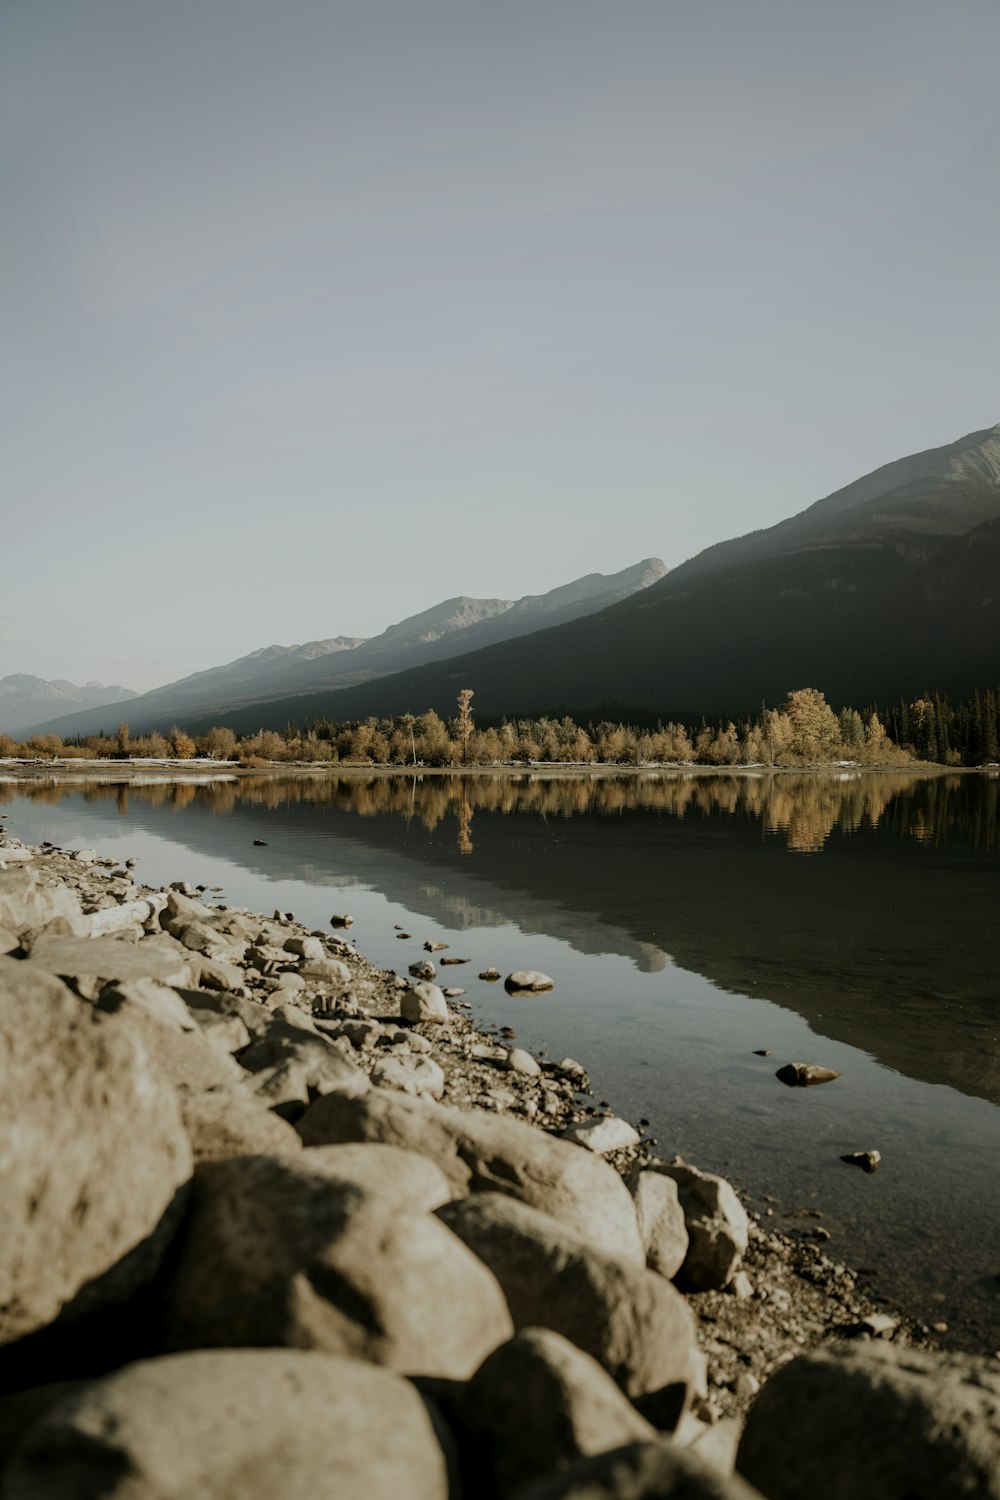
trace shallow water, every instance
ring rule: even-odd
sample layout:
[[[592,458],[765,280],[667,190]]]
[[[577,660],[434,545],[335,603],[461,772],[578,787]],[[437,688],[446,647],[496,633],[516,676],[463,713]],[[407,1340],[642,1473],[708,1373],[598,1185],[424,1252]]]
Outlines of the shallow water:
[[[782,1228],[828,1227],[830,1255],[867,1268],[877,1286],[927,1322],[947,1321],[955,1344],[1000,1350],[1000,781],[986,777],[844,772],[839,775],[524,777],[323,777],[171,786],[0,786],[11,829],[27,841],[84,846],[138,859],[138,878],[156,884],[179,878],[225,887],[221,899],[257,910],[288,909],[311,926],[326,927],[333,911],[352,911],[357,945],[375,961],[404,971],[432,937],[471,962],[441,970],[442,983],[462,984],[480,1021],[514,1026],[523,1045],[585,1062],[599,1098],[633,1119],[646,1117],[660,1148],[730,1174]],[[487,965],[542,969],[557,981],[551,995],[516,999],[475,977]],[[838,1081],[818,1089],[786,1089],[773,1074],[785,1060],[816,1061],[841,1071]],[[871,1177],[840,1162],[841,1153],[871,1147],[882,1151],[882,1167]],[[822,1219],[784,1217],[818,1209]]]

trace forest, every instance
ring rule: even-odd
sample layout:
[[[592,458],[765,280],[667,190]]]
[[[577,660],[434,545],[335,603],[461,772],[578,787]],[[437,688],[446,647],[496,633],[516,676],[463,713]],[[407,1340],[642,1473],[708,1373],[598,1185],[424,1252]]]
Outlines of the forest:
[[[833,708],[818,688],[790,690],[784,703],[752,719],[709,724],[657,723],[651,726],[608,720],[580,725],[568,716],[475,721],[472,689],[463,689],[457,697],[455,716],[445,719],[435,712],[350,722],[327,720],[239,736],[229,727],[216,727],[194,737],[181,728],[133,736],[124,721],[115,732],[65,741],[54,735],[37,735],[21,741],[0,733],[0,759],[188,759],[199,757],[236,762],[247,769],[283,763],[446,767],[524,764],[657,766],[679,764],[713,766],[903,765],[916,760],[955,766],[996,762],[1000,737],[1000,690],[988,690],[954,705],[938,693],[887,707]]]

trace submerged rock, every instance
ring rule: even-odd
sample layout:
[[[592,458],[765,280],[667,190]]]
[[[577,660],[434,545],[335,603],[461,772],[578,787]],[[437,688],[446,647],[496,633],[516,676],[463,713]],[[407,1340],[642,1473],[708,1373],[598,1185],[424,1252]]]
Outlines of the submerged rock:
[[[509,993],[527,992],[536,993],[551,990],[554,986],[554,981],[548,976],[538,971],[514,971],[508,975],[505,981],[505,988]]]
[[[833,1081],[841,1076],[839,1072],[819,1065],[796,1062],[787,1064],[778,1070],[775,1075],[779,1080],[791,1087],[804,1087],[813,1086]]]

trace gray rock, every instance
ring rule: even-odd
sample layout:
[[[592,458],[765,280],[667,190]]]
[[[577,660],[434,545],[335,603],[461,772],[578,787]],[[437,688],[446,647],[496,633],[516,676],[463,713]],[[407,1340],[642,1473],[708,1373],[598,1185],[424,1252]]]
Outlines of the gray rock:
[[[601,1158],[516,1120],[481,1110],[458,1110],[386,1090],[375,1089],[354,1101],[336,1095],[313,1103],[296,1125],[307,1145],[366,1140],[394,1144],[430,1157],[442,1168],[458,1195],[470,1191],[493,1191],[507,1194],[553,1216],[597,1250],[640,1266],[645,1263],[631,1196],[617,1172]]]
[[[546,1329],[525,1329],[493,1352],[479,1369],[467,1387],[461,1403],[466,1438],[475,1444],[477,1455],[499,1496],[506,1496],[526,1481],[562,1470],[581,1456],[599,1453],[635,1441],[656,1441],[657,1431],[643,1419],[595,1360],[555,1333]],[[489,1489],[489,1479],[484,1475],[483,1489]]]
[[[200,1010],[194,1013],[196,1017],[195,1024],[209,1039],[213,1045],[231,1054],[242,1052],[251,1044],[252,1038],[243,1020],[237,1015],[227,1015],[205,1010]]]
[[[197,1025],[187,1005],[175,989],[156,979],[133,979],[105,988],[97,1003],[99,1009],[111,1012],[120,1011],[126,1015],[139,1013],[154,1021],[178,1031],[194,1031]]]
[[[681,1268],[688,1253],[689,1237],[683,1209],[680,1203],[677,1183],[662,1172],[639,1169],[630,1174],[629,1185],[633,1194],[639,1231],[645,1251],[647,1266],[671,1280]]]
[[[334,1495],[347,1500],[447,1500],[447,1464],[426,1405],[409,1383],[371,1365],[322,1353],[278,1350],[191,1353],[140,1362],[86,1386],[55,1405],[21,1445],[11,1466],[3,1494],[13,1500],[177,1500],[181,1497],[302,1500]]]
[[[401,996],[400,1008],[403,1019],[413,1024],[426,1023],[450,1023],[451,1017],[444,995],[436,985],[426,981],[414,981]]]
[[[328,987],[338,993],[343,993],[352,983],[352,973],[347,964],[337,958],[325,957],[321,960],[312,958],[305,958],[299,968],[300,975],[312,984],[320,984]]]
[[[21,867],[0,868],[0,926],[18,935],[38,932],[58,918],[65,919],[72,931],[83,932],[84,926],[79,898],[66,885],[45,886],[32,869]]]
[[[660,1172],[676,1181],[689,1239],[689,1246],[680,1274],[682,1279],[698,1290],[719,1290],[725,1287],[736,1272],[749,1241],[749,1222],[747,1214],[730,1184],[723,1179],[679,1161],[671,1164],[656,1162],[648,1165],[647,1170]]]
[[[407,1212],[431,1212],[453,1198],[452,1188],[442,1171],[428,1158],[393,1146],[365,1143],[349,1144],[306,1148],[304,1160],[308,1163],[319,1163],[325,1176],[342,1183],[352,1184],[386,1198],[398,1209]]]
[[[236,1016],[243,1022],[252,1038],[259,1039],[270,1033],[273,1022],[273,1012],[259,1002],[225,992],[196,990],[184,988],[179,991],[182,998],[194,1014],[206,1012],[224,1016]]]
[[[517,1491],[512,1500],[761,1500],[759,1493],[738,1476],[725,1476],[715,1471],[689,1451],[667,1441],[651,1443],[636,1443],[580,1460],[563,1474],[530,1483]]]
[[[303,1033],[301,1037],[272,1035],[256,1042],[241,1055],[240,1065],[249,1072],[256,1073],[281,1067],[292,1068],[301,1078],[307,1091],[307,1097],[321,1096],[334,1092],[356,1095],[366,1092],[370,1086],[367,1075],[346,1058],[334,1044],[320,1035],[313,1036]]]
[[[542,1070],[538,1062],[529,1052],[522,1048],[512,1048],[507,1054],[505,1063],[508,1070],[530,1077],[537,1077],[541,1075]]]
[[[249,1155],[298,1155],[302,1149],[301,1139],[292,1126],[246,1092],[238,1088],[222,1088],[203,1092],[181,1091],[179,1099],[184,1124],[196,1163]]]
[[[876,1171],[881,1161],[881,1152],[873,1149],[849,1153],[841,1156],[840,1160],[846,1163],[860,1167],[866,1173],[870,1174]]]
[[[134,929],[137,934],[152,917],[154,909],[151,903],[144,899],[123,902],[119,905],[103,908],[82,918],[89,936],[94,937],[122,932]]]
[[[154,1065],[175,1086],[201,1091],[238,1084],[243,1076],[241,1068],[225,1049],[200,1030],[182,1031],[172,1024],[156,1019],[147,1008],[118,1000],[122,991],[105,988],[97,1004],[98,1011],[110,1014],[140,1041]]]
[[[513,1330],[501,1290],[488,1269],[431,1215],[401,1211],[390,1198],[343,1179],[314,1152],[296,1158],[256,1157],[207,1164],[197,1170],[193,1207],[185,1226],[178,1265],[167,1296],[166,1333],[168,1347],[282,1346],[315,1348],[365,1359],[408,1373],[463,1379]]]
[[[530,992],[534,993],[543,992],[554,988],[554,981],[548,976],[537,971],[514,971],[508,975],[505,981],[505,987],[508,992]]]
[[[478,978],[483,981],[492,982],[499,980],[502,976],[500,971],[494,967],[489,967],[479,973]]]
[[[330,921],[331,926],[338,928],[346,928],[352,926],[354,922],[353,916],[344,912],[343,914],[335,914],[331,916]]]
[[[198,983],[202,986],[221,991],[229,991],[241,988],[245,981],[245,976],[238,966],[222,957],[199,953],[192,962],[192,968],[196,973]]]
[[[166,933],[133,943],[109,937],[91,939],[72,936],[43,936],[31,946],[30,963],[70,982],[80,993],[95,997],[106,984],[141,979],[157,979],[171,986],[190,986],[192,982],[192,955]]]
[[[687,1386],[691,1396],[703,1378],[704,1362],[696,1347],[694,1319],[684,1298],[668,1281],[652,1272],[595,1252],[582,1237],[571,1234],[562,1222],[499,1194],[480,1194],[442,1206],[437,1214],[489,1267],[503,1288],[516,1328],[535,1326],[552,1329],[592,1356],[629,1395],[636,1396],[668,1386]]]
[[[440,1099],[444,1093],[445,1075],[441,1067],[431,1058],[416,1056],[389,1056],[377,1062],[371,1071],[371,1082],[377,1086],[398,1089],[410,1095]]]
[[[775,1075],[779,1080],[791,1087],[809,1087],[835,1080],[840,1076],[839,1072],[819,1065],[796,1062],[789,1063],[778,1069]]]
[[[798,1500],[806,1494],[818,1500],[877,1500],[907,1496],[949,1500],[975,1496],[977,1500],[1000,1498],[1000,1369],[994,1361],[955,1354],[935,1354],[875,1343],[863,1346],[817,1351],[789,1362],[768,1381],[750,1411],[737,1459],[739,1471],[773,1500]]]
[[[408,966],[408,971],[411,976],[421,981],[431,981],[436,978],[437,972],[435,965],[429,960],[418,960]]]
[[[294,936],[285,940],[283,947],[285,951],[309,961],[324,962],[327,956],[322,942],[314,936]]]
[[[131,1030],[112,1017],[102,1017],[36,964],[0,957],[0,1052],[3,1086],[0,1090],[0,1141],[4,1142],[3,1233],[0,1237],[0,1344],[12,1341],[46,1325],[71,1304],[70,1315],[126,1299],[155,1273],[183,1205],[181,1191],[191,1174],[191,1152],[173,1091]]]
[[[638,1133],[627,1121],[611,1116],[598,1116],[572,1124],[562,1131],[563,1137],[598,1154],[602,1154],[633,1147],[639,1144],[640,1138]]]

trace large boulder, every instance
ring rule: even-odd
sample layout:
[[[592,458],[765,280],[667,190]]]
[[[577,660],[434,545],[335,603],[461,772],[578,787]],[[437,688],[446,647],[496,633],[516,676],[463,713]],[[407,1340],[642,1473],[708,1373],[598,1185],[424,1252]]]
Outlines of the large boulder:
[[[0,963],[0,1160],[3,1164],[3,1231],[0,1237],[0,1343],[10,1342],[50,1323],[63,1311],[82,1312],[127,1298],[155,1273],[181,1208],[181,1190],[191,1175],[191,1152],[173,1089],[130,1028],[76,997],[59,980],[28,962],[2,957]]]
[[[59,976],[88,998],[95,998],[108,983],[144,979],[157,979],[169,985],[189,985],[192,980],[191,955],[169,935],[161,933],[135,942],[113,937],[84,938],[67,935],[43,935],[31,945],[30,958],[32,964]]]
[[[634,1199],[640,1236],[645,1250],[647,1265],[669,1279],[673,1278],[684,1264],[689,1248],[689,1236],[683,1209],[680,1203],[677,1182],[665,1174],[639,1167],[630,1174],[628,1181]]]
[[[256,1042],[241,1055],[240,1063],[242,1068],[252,1073],[273,1075],[275,1069],[283,1070],[300,1081],[305,1090],[298,1090],[304,1100],[334,1092],[356,1095],[366,1092],[370,1086],[367,1074],[346,1058],[332,1042],[322,1035],[302,1031],[297,1035],[271,1034]],[[266,1086],[262,1089],[266,1096],[269,1091]]]
[[[301,1138],[290,1124],[238,1086],[203,1091],[181,1090],[178,1096],[185,1128],[189,1137],[195,1163],[248,1155],[298,1155],[302,1149]]]
[[[936,1354],[875,1343],[814,1352],[789,1362],[767,1383],[751,1409],[737,1457],[738,1470],[772,1500],[798,1500],[805,1494],[817,1500],[884,1500],[890,1496],[932,1500],[997,1500],[1000,1495],[1000,1369],[995,1361],[956,1354]]]
[[[577,1458],[637,1441],[654,1441],[657,1431],[643,1419],[597,1362],[556,1333],[546,1329],[526,1329],[492,1352],[465,1389],[462,1404],[465,1447],[473,1443],[484,1470],[477,1493],[505,1496],[528,1480],[566,1467]]]
[[[679,1161],[671,1163],[656,1162],[647,1164],[647,1170],[663,1173],[677,1184],[680,1205],[683,1212],[689,1240],[687,1252],[680,1270],[680,1279],[696,1290],[720,1290],[729,1284],[738,1268],[749,1243],[749,1219],[732,1186],[722,1178]]]
[[[167,1300],[166,1337],[169,1348],[281,1346],[321,1349],[371,1360],[404,1373],[467,1378],[486,1355],[513,1331],[501,1289],[487,1268],[433,1216],[401,1207],[393,1198],[343,1179],[314,1152],[294,1158],[250,1157],[199,1166],[193,1204]]]
[[[79,898],[65,885],[44,885],[32,869],[24,867],[0,868],[0,926],[21,939],[39,932],[58,919],[65,923],[68,931],[82,933],[85,929]],[[3,850],[3,858],[10,852]]]
[[[502,1195],[481,1193],[438,1209],[438,1217],[482,1259],[501,1284],[516,1327],[537,1326],[554,1330],[597,1360],[630,1397],[669,1387],[680,1387],[679,1411],[704,1379],[704,1359],[697,1349],[693,1316],[684,1298],[669,1282],[655,1273],[597,1252],[584,1238],[571,1232],[564,1223]]]
[[[397,1145],[435,1159],[452,1183],[456,1196],[471,1191],[492,1191],[507,1194],[560,1220],[567,1229],[584,1237],[594,1249],[640,1265],[645,1261],[631,1196],[617,1172],[599,1157],[517,1120],[483,1111],[455,1109],[387,1090],[373,1089],[355,1100],[338,1095],[315,1101],[296,1124],[307,1145],[367,1140]]]
[[[249,1500],[314,1500],[323,1495],[351,1500],[447,1500],[447,1464],[428,1409],[411,1384],[369,1364],[321,1353],[275,1350],[189,1353],[137,1363],[88,1385],[56,1404],[24,1439],[11,1464],[2,1494],[7,1500],[185,1500],[189,1497]]]
[[[349,1144],[305,1148],[304,1163],[320,1165],[324,1175],[343,1183],[350,1184],[389,1199],[395,1208],[407,1212],[432,1212],[452,1198],[451,1186],[439,1167],[427,1157],[385,1144],[353,1143]]]
[[[581,1459],[562,1474],[531,1482],[518,1490],[512,1500],[761,1500],[759,1492],[737,1476],[723,1476],[682,1448],[663,1441],[654,1443],[634,1443],[593,1457]]]

